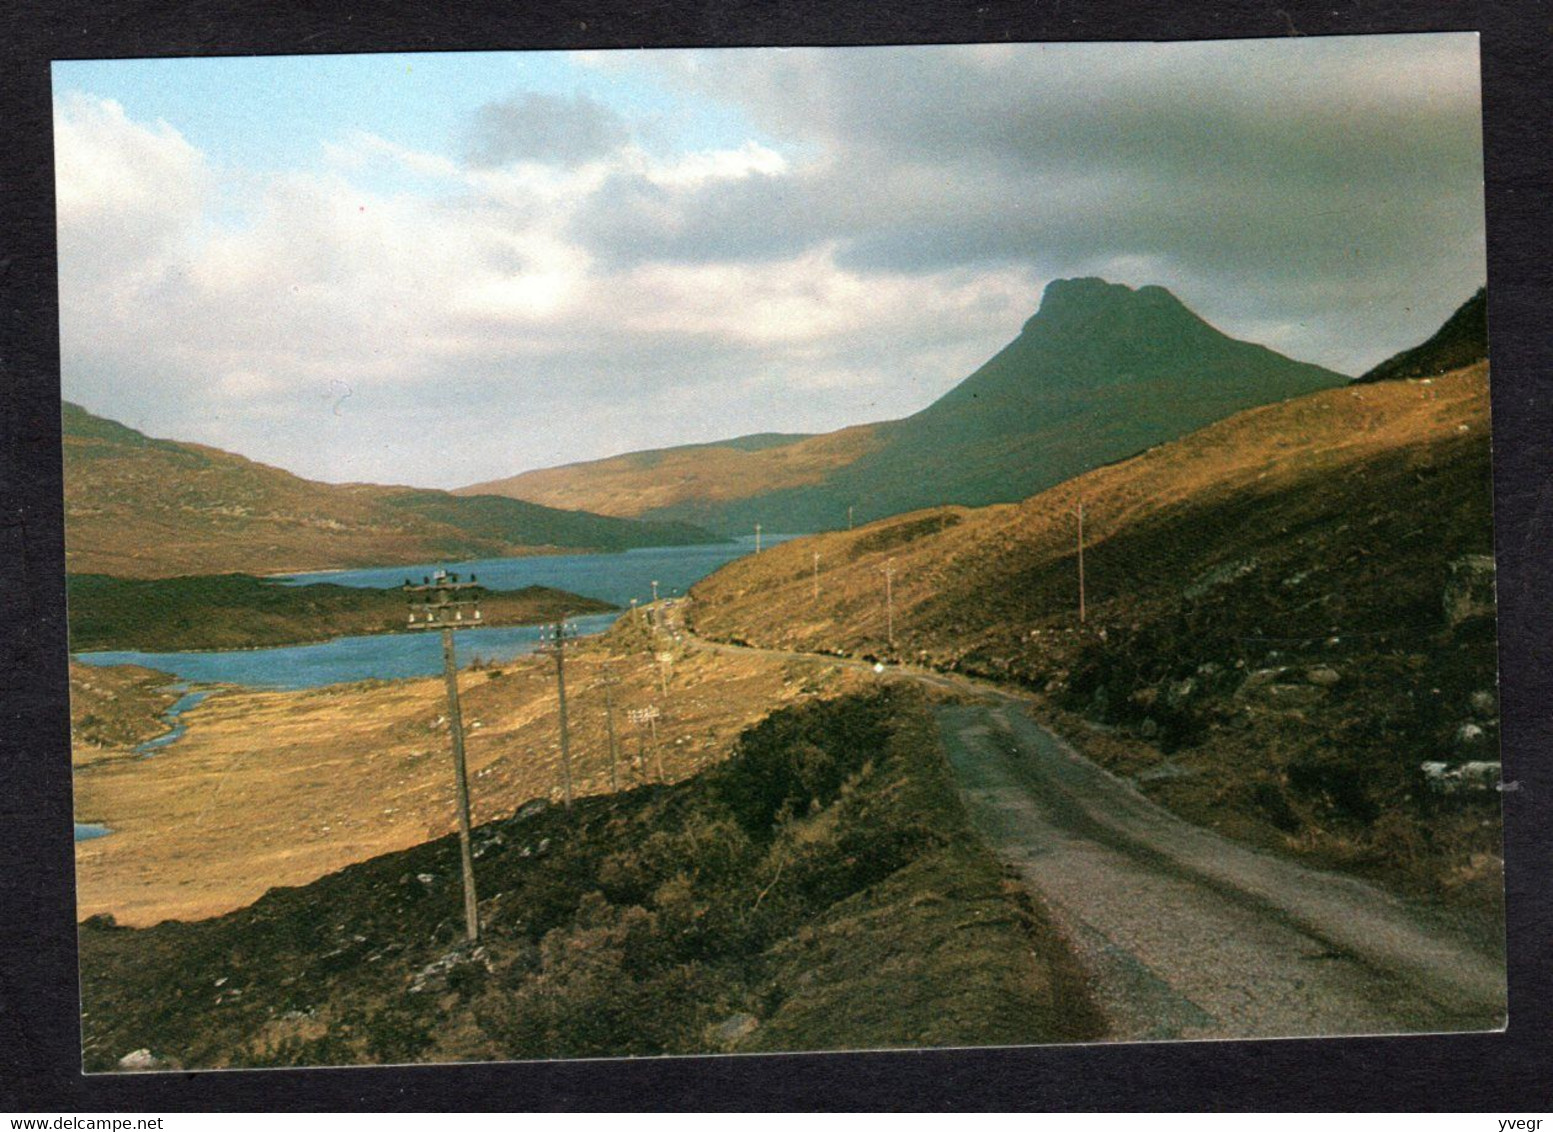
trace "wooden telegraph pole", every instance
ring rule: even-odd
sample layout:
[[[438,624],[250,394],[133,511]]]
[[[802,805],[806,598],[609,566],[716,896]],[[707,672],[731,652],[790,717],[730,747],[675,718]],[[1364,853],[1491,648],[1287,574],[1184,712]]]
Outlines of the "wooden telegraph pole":
[[[408,624],[411,629],[441,629],[449,725],[454,765],[467,939],[472,943],[479,939],[478,905],[473,868],[470,807],[453,629],[478,627],[482,622],[477,597],[471,590],[476,586],[474,575],[466,582],[459,582],[458,575],[439,570],[419,587],[407,581],[403,587],[409,602]]]
[[[1079,594],[1079,617],[1081,625],[1086,621],[1085,591],[1084,554],[1083,523],[1083,502],[1080,498],[1077,505],[1077,555]]]
[[[619,792],[618,765],[618,747],[614,719],[612,689],[621,683],[620,677],[610,667],[605,667],[601,677],[601,682],[604,689],[607,733],[610,757],[610,770],[611,792]]]
[[[657,734],[657,721],[660,715],[659,709],[655,704],[648,707],[628,710],[628,717],[638,731],[638,765],[645,764],[644,745],[645,735],[642,729],[644,723],[649,726],[651,733],[659,782],[663,782],[665,778],[661,749]]]
[[[887,561],[885,566],[880,568],[885,577],[886,585],[887,611],[887,639],[889,647],[893,650],[895,643],[893,629],[893,574],[894,570],[893,557]]]
[[[819,566],[820,556],[817,551],[813,553],[813,590],[812,597],[813,601],[817,602],[819,597]]]
[[[564,662],[566,647],[575,642],[576,628],[567,626],[564,618],[542,632],[542,645],[535,651],[554,657],[555,662],[558,693],[560,739],[565,807],[571,809],[573,797],[573,782],[569,749],[569,735]]]

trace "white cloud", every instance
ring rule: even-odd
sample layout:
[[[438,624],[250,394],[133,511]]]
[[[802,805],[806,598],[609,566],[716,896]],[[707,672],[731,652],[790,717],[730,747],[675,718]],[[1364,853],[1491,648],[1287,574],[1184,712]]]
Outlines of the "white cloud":
[[[64,346],[80,341],[102,350],[144,349],[144,333],[151,328],[142,321],[140,338],[127,336],[146,315],[178,302],[189,260],[207,229],[206,215],[215,185],[214,174],[203,156],[167,123],[144,124],[132,121],[116,102],[76,96],[65,99],[54,113],[61,330]]]
[[[709,440],[707,429],[827,428],[914,409],[963,371],[923,376],[918,360],[955,347],[971,365],[1024,317],[1034,287],[1026,272],[866,277],[837,267],[828,247],[769,262],[600,264],[568,227],[614,176],[630,175],[675,191],[790,173],[782,155],[755,143],[653,159],[634,144],[570,167],[514,161],[497,168],[465,167],[361,131],[330,145],[321,171],[223,175],[170,127],[138,124],[114,104],[81,96],[62,100],[58,114],[61,243],[81,250],[62,261],[62,287],[73,313],[62,324],[67,396],[160,433],[217,444],[312,476],[457,483],[508,473],[523,463],[552,463],[664,440],[669,424]],[[434,449],[416,398],[480,405],[490,433]],[[385,169],[412,175],[399,191]],[[559,415],[585,426],[558,433]]]
[[[1013,337],[1052,275],[1099,273],[1128,284],[1164,283],[1212,322],[1305,358],[1356,368],[1423,338],[1482,278],[1475,58],[1459,36],[1328,45],[1018,48],[603,54],[583,65],[679,85],[705,100],[735,99],[769,143],[716,144],[668,155],[625,133],[628,119],[585,99],[496,103],[464,161],[394,142],[387,125],[334,138],[312,169],[263,174],[215,165],[170,124],[135,121],[117,103],[80,94],[61,97],[55,112],[65,395],[151,432],[214,443],[310,476],[454,485],[629,449],[763,430],[811,431],[914,412]],[[592,131],[580,144],[561,135],[579,121]]]
[[[782,155],[751,140],[737,148],[688,153],[673,161],[646,162],[642,170],[647,178],[657,184],[678,187],[698,186],[709,181],[740,179],[754,174],[777,176],[788,171],[788,163]]]
[[[117,241],[110,249],[123,258],[143,258],[164,250],[188,231],[206,204],[213,177],[202,155],[165,121],[147,125],[131,121],[117,102],[76,95],[67,97],[55,111],[53,123],[56,145],[56,205],[62,231],[85,237],[95,231]]]
[[[462,172],[456,163],[440,155],[422,153],[388,140],[368,131],[354,131],[342,141],[325,143],[325,151],[331,161],[343,169],[360,170],[375,160],[383,160],[416,174],[434,178],[458,179]]]

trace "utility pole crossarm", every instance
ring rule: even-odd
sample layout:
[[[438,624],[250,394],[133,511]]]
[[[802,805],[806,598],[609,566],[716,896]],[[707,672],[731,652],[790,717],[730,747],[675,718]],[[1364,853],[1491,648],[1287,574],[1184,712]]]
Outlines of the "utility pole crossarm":
[[[432,629],[446,626],[477,627],[482,623],[479,605],[479,587],[473,574],[467,581],[460,581],[458,574],[439,570],[433,575],[425,577],[419,586],[407,579],[402,588],[409,604],[408,627],[415,629]]]

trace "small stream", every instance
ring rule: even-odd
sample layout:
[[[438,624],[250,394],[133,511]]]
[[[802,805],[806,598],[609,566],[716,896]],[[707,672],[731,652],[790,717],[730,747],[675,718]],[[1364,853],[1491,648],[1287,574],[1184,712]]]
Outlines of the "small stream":
[[[134,754],[143,757],[150,757],[179,739],[186,733],[186,726],[180,717],[210,696],[216,689],[191,689],[187,683],[177,683],[165,687],[161,690],[181,693],[178,699],[162,712],[162,718],[170,730],[162,734],[139,744],[132,749]],[[76,821],[74,825],[74,842],[79,843],[105,837],[114,832],[110,827],[101,823]]]
[[[187,684],[175,684],[165,690],[182,692],[179,699],[163,712],[163,718],[170,728],[168,732],[139,744],[133,750],[138,755],[149,756],[176,741],[186,732],[186,726],[179,717],[211,695],[213,690],[209,689],[190,690]]]

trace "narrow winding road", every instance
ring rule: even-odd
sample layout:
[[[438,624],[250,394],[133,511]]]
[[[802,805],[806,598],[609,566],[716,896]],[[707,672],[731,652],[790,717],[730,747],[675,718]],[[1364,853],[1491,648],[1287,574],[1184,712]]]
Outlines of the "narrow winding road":
[[[1361,881],[1308,868],[1243,846],[1179,819],[1082,756],[1028,716],[1020,697],[973,681],[905,668],[890,668],[889,679],[910,679],[976,693],[977,700],[936,710],[943,742],[974,825],[1049,911],[1089,972],[1113,1041],[1489,1030],[1505,1024],[1504,965],[1438,917]],[[693,644],[716,651],[753,652],[784,659],[867,667],[863,661],[717,644],[686,635]]]
[[[1495,1028],[1503,1023],[1505,987],[1502,967],[1442,924],[1375,887],[1252,850],[1176,818],[1072,750],[1011,703],[948,707],[939,710],[940,731],[973,820],[990,844],[1043,900],[1095,978],[1097,994],[1117,1040],[1411,1032]]]

